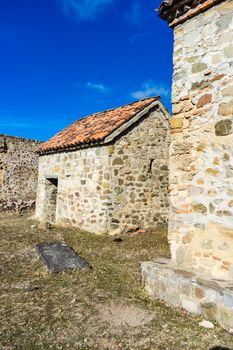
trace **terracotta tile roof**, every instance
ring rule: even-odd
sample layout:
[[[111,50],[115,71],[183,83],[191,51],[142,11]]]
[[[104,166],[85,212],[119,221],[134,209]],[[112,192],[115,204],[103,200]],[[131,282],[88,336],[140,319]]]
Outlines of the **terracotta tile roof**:
[[[172,28],[179,24],[184,22],[189,19],[195,16],[220,2],[225,0],[164,0],[161,4],[158,10],[159,12],[159,16],[163,19],[167,21]]]
[[[108,136],[117,129],[151,104],[161,98],[157,97],[150,97],[124,106],[91,115],[78,120],[57,134],[49,140],[41,145],[38,150],[39,153],[44,153],[61,149],[65,149],[77,147],[83,145],[101,142]]]

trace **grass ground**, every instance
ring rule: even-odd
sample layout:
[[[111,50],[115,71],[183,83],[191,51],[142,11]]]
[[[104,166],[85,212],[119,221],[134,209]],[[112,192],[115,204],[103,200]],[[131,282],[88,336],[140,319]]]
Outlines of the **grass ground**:
[[[106,236],[98,236],[71,229],[54,228],[46,231],[39,230],[26,216],[0,215],[0,275],[1,280],[0,291],[0,349],[68,349],[91,350],[97,349],[174,350],[206,350],[218,345],[233,349],[233,337],[216,325],[214,330],[207,330],[199,327],[200,318],[188,314],[180,309],[173,309],[156,300],[152,300],[145,294],[141,284],[140,275],[140,262],[158,257],[167,257],[169,253],[166,237],[166,229],[161,229],[149,234],[143,234],[131,237],[127,236],[122,237],[123,241],[119,243],[114,242],[112,237]],[[35,252],[35,244],[50,241],[64,240],[70,245],[92,266],[91,270],[69,272],[62,274],[52,274],[48,272]]]

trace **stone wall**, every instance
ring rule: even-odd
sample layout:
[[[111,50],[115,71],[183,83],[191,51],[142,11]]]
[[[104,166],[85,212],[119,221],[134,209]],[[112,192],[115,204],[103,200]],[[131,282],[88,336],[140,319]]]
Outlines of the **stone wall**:
[[[3,135],[0,135],[0,189],[1,187],[0,196],[0,211],[19,210],[33,207],[35,203],[37,182],[38,166],[38,156],[35,154],[40,142],[31,140]]]
[[[51,222],[61,225],[72,225],[90,231],[100,233],[109,231],[129,225],[139,226],[143,228],[152,227],[166,223],[168,216],[168,164],[169,130],[167,115],[158,110],[153,110],[135,126],[110,144],[87,148],[74,151],[44,155],[40,157],[39,166],[39,175],[36,216],[40,221],[50,221],[54,214],[56,218]],[[56,203],[54,206],[54,196],[57,188],[57,196]]]
[[[229,0],[219,4],[176,27],[175,31],[173,93],[173,118],[171,122],[172,134],[171,138],[170,159],[171,220],[169,226],[169,240],[171,245],[172,259],[174,263],[194,269],[202,273],[206,273],[216,278],[233,279],[233,111],[233,2]]]
[[[119,221],[132,226],[142,226],[148,228],[157,226],[167,224],[168,220],[169,202],[168,188],[169,184],[168,158],[169,150],[169,133],[168,122],[162,114],[162,112],[155,111],[139,125],[117,141],[113,147],[111,158],[112,160],[112,167],[111,171],[112,177],[111,182],[112,200],[114,207],[114,211],[112,214],[112,227],[117,227]]]
[[[108,168],[109,164],[108,147],[93,147],[70,152],[66,152],[40,156],[39,163],[39,176],[37,196],[36,217],[41,221],[51,221],[51,210],[55,211],[55,216],[52,222],[62,226],[74,226],[79,227],[88,231],[102,232],[106,231],[107,223],[107,215],[109,203],[111,202],[110,197],[109,177]],[[57,200],[55,207],[51,208],[51,198],[53,191],[50,184],[52,179],[57,179]]]

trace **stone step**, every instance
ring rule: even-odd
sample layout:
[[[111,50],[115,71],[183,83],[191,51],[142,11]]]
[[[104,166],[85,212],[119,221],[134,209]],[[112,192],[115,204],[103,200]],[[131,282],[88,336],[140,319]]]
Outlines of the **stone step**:
[[[158,259],[154,261],[144,262],[141,263],[141,267],[143,282],[148,293],[152,296],[163,300],[170,305],[177,307],[181,307],[189,312],[202,315],[209,320],[216,321],[228,331],[233,332],[233,280],[230,281],[211,279],[207,276],[196,273],[193,271],[182,269],[182,267],[175,265],[168,259]]]

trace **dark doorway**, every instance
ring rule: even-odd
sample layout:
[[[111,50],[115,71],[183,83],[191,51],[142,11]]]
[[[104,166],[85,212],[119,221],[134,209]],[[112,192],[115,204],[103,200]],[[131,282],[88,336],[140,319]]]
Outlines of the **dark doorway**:
[[[56,222],[56,217],[57,201],[58,183],[58,179],[56,178],[47,178],[46,181],[46,189],[45,187],[46,192],[45,205],[45,209],[46,221],[50,223],[55,224]]]

